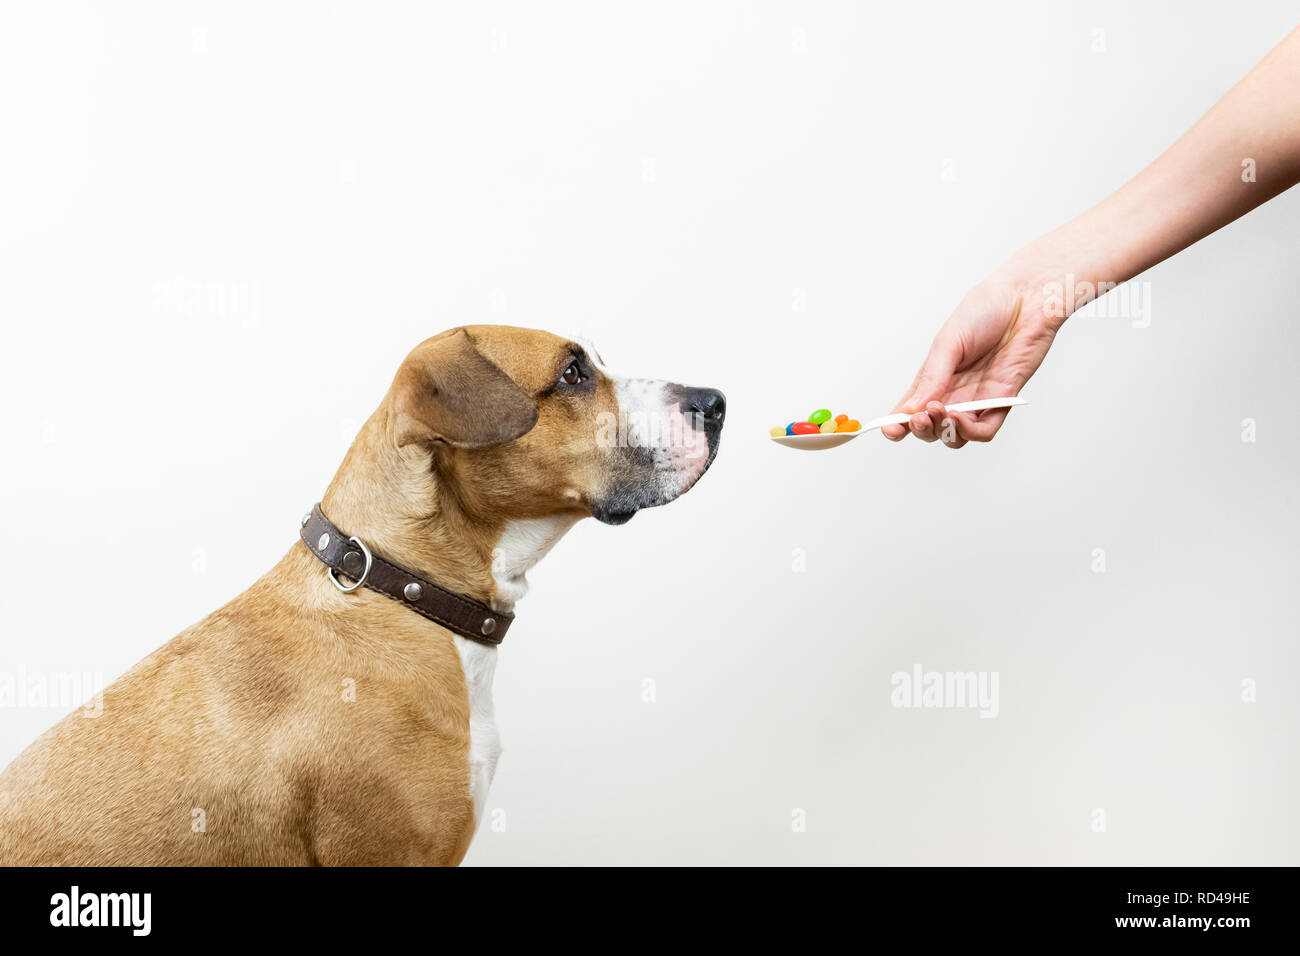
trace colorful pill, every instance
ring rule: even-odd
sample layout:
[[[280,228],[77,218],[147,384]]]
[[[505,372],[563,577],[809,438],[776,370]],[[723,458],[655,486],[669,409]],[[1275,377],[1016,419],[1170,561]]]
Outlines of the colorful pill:
[[[825,422],[831,419],[832,416],[830,410],[824,408],[815,411],[809,415],[807,420],[812,424],[820,426]]]
[[[820,424],[820,432],[824,434],[828,434],[836,432],[837,428],[837,423],[832,420],[828,420]]]
[[[841,414],[834,416],[833,420],[837,423],[841,423],[849,420],[848,414]]]
[[[787,430],[783,427],[777,426],[770,429],[770,437],[781,437],[787,435]]]
[[[820,432],[819,426],[815,425],[808,421],[802,421],[791,424],[791,434],[797,435],[816,434]]]
[[[841,433],[850,432],[855,432],[861,429],[861,425],[859,421],[853,419],[849,419],[837,425],[836,431]]]
[[[791,422],[786,426],[785,433],[787,435],[794,435],[794,424],[796,423]]]

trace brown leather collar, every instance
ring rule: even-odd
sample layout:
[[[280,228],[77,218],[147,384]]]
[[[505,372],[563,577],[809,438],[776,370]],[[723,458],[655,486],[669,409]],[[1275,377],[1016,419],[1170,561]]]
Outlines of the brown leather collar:
[[[302,520],[300,535],[308,550],[327,566],[330,578],[341,591],[349,593],[365,585],[463,637],[490,646],[499,646],[515,616],[510,613],[499,613],[480,601],[453,592],[412,571],[374,554],[358,538],[347,536],[325,517],[318,502]],[[338,576],[343,575],[351,581],[346,582]]]

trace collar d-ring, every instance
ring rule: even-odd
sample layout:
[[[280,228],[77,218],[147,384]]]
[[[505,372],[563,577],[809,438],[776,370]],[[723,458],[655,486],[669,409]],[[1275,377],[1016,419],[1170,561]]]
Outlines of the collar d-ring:
[[[352,536],[348,539],[357,545],[361,550],[365,558],[364,570],[351,586],[346,586],[338,579],[334,568],[330,567],[327,572],[331,580],[341,592],[348,593],[355,591],[364,585],[370,573],[373,561],[372,554],[365,544],[357,536]]]

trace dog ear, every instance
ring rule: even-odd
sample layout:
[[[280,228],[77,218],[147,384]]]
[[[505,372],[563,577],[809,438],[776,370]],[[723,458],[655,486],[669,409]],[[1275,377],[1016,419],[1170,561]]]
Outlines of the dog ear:
[[[481,354],[467,331],[461,328],[426,341],[416,348],[401,365],[393,383],[393,416],[398,444],[443,442],[457,447],[476,448],[501,444],[519,438],[533,427],[539,416],[538,406],[508,375]]]

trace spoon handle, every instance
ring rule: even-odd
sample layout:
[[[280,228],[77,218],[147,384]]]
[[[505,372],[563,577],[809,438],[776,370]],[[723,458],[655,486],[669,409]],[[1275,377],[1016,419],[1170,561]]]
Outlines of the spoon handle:
[[[1017,397],[1005,397],[983,399],[946,405],[946,411],[957,412],[977,411],[998,408],[1007,408],[1027,404],[1027,400]],[[865,431],[893,424],[904,424],[910,420],[911,415],[906,413],[896,413],[877,418],[864,423],[861,430]]]

